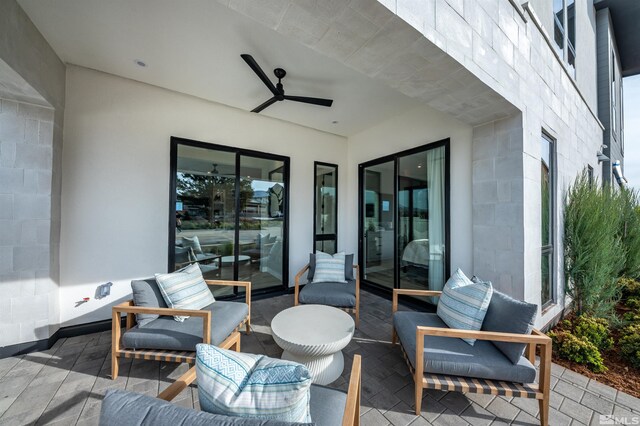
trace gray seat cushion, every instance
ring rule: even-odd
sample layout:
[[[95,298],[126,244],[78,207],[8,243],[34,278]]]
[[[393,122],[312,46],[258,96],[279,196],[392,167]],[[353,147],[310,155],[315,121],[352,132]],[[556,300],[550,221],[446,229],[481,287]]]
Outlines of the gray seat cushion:
[[[342,391],[323,386],[311,384],[311,393],[310,408],[311,418],[315,425],[320,426],[328,426],[341,425],[344,414],[344,410],[347,398],[347,394]]]
[[[136,306],[158,308],[167,308],[167,305],[160,291],[155,278],[150,278],[143,280],[132,280],[131,284],[134,303]],[[136,320],[139,327],[144,327],[152,321],[159,318],[159,315],[151,314],[136,314]]]
[[[161,316],[142,327],[137,325],[124,333],[122,339],[123,347],[130,349],[149,349],[168,350],[195,351],[195,345],[202,342],[203,330],[203,321],[201,317],[189,317],[183,322],[174,321],[173,316]],[[217,301],[203,309],[211,311],[211,344],[218,345],[224,341],[248,314],[248,305],[244,303],[234,302]]]
[[[494,290],[489,306],[482,325],[482,330],[500,332],[522,334],[530,334],[534,325],[537,312],[537,305],[514,299],[507,295]],[[523,355],[526,344],[502,342],[492,342],[514,365]]]
[[[458,338],[426,336],[424,346],[424,371],[429,373],[507,381],[521,383],[531,383],[535,381],[536,372],[535,368],[526,358],[521,357],[515,365],[495,346],[489,341],[477,339],[473,347]],[[400,311],[395,313],[393,317],[393,323],[399,339],[411,363],[415,368],[416,338],[416,326],[423,326],[449,328],[436,314],[429,313]]]
[[[355,288],[355,281],[351,280],[346,283],[334,283],[330,282],[310,283],[306,284],[301,290],[299,296],[300,303],[307,304],[319,304],[337,307],[355,307],[356,301]]]
[[[179,425],[200,426],[214,425],[219,426],[296,426],[303,424],[277,421],[219,415],[182,407],[163,400],[139,394],[121,390],[107,390],[105,398],[103,399],[100,416],[99,426],[175,426]]]

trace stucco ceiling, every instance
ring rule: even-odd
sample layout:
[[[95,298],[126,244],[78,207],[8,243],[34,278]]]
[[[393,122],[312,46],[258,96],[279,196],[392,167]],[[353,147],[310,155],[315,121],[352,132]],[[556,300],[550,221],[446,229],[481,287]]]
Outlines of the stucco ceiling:
[[[291,102],[278,102],[260,114],[345,136],[352,135],[382,120],[419,105],[419,101],[411,98],[297,42],[294,38],[282,35],[225,6],[209,0],[192,0],[185,2],[170,0],[47,0],[19,0],[20,4],[63,61],[140,81],[249,111],[269,98],[271,94],[240,57],[241,52],[251,54],[271,78],[275,67],[285,68],[288,74],[283,81],[287,94],[331,98],[335,101],[331,109]],[[146,67],[136,66],[135,59],[145,61]]]

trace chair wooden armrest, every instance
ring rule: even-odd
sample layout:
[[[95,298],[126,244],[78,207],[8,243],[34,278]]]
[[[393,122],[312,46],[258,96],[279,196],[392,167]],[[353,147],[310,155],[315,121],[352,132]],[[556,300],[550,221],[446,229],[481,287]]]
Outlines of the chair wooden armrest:
[[[248,316],[246,324],[246,334],[250,334],[251,312],[251,295],[252,283],[249,281],[240,281],[218,280],[205,280],[205,284],[212,286],[236,286],[245,288],[245,302],[248,306]]]
[[[310,266],[309,262],[295,275],[294,282],[294,306],[297,306],[299,303],[298,296],[299,298],[299,291],[300,279],[304,273],[308,271],[310,267]]]
[[[194,366],[158,395],[158,398],[168,401],[172,400],[186,388],[196,380],[196,367]],[[226,349],[234,348],[235,351],[240,352],[240,334],[236,331],[220,345],[221,348]]]
[[[347,399],[344,412],[342,426],[358,426],[360,417],[361,391],[361,355],[354,355],[347,394]]]
[[[401,295],[426,296],[431,297],[439,297],[442,292],[440,291],[427,290],[407,289],[393,289],[392,311],[394,314],[397,310],[398,302],[398,296]]]
[[[503,332],[466,330],[440,327],[435,327],[417,326],[417,336],[424,336],[426,335],[442,337],[463,338],[467,338],[481,340],[486,340],[517,343],[532,343],[542,345],[551,344],[551,338],[539,332],[530,334],[506,333]]]

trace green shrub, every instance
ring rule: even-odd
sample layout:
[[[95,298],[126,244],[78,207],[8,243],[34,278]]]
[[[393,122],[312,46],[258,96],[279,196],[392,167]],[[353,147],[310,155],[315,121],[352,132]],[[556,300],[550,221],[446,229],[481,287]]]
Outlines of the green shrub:
[[[613,341],[609,334],[609,324],[605,319],[592,317],[584,315],[577,318],[574,324],[573,333],[576,337],[585,339],[592,343],[600,350],[605,350],[611,348]]]
[[[619,346],[623,357],[636,368],[640,368],[640,322],[626,327],[622,333],[622,337],[619,341]]]
[[[621,275],[633,278],[640,278],[640,212],[638,208],[639,202],[639,196],[638,191],[627,187],[616,191],[616,197],[620,211],[619,215],[621,219],[619,234],[621,241],[625,258],[625,261]],[[636,287],[636,292],[640,292],[640,288]]]
[[[595,373],[600,373],[606,371],[607,367],[605,366],[600,352],[596,346],[585,338],[580,338],[567,331],[556,332],[551,332],[547,334],[552,338],[553,345],[559,356],[568,360],[585,365]]]
[[[623,297],[627,298],[630,297],[640,297],[640,282],[630,278],[623,277],[618,280],[618,287],[621,289]]]
[[[637,311],[640,311],[640,297],[636,296],[634,296],[626,299],[625,304],[627,307]]]
[[[585,313],[599,317],[612,316],[620,296],[617,280],[625,266],[626,258],[620,235],[623,222],[620,212],[622,208],[616,191],[597,182],[592,183],[584,171],[570,187],[565,198],[564,219],[564,266],[566,279],[566,292],[573,299],[577,315]]]
[[[640,311],[637,310],[635,311],[628,312],[623,315],[623,320],[627,322],[636,323],[636,322],[640,323]]]

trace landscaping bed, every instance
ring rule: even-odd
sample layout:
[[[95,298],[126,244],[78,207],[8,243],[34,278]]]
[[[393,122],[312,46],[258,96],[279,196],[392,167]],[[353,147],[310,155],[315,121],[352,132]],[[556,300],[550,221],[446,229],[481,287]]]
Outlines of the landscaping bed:
[[[602,352],[602,357],[607,371],[600,373],[595,373],[586,365],[571,361],[560,357],[555,349],[553,352],[553,362],[582,375],[635,397],[640,398],[640,369],[635,368],[626,360],[621,355],[615,344],[612,348]],[[620,338],[619,330],[613,329],[610,334],[614,342],[618,342]],[[552,329],[552,331],[557,332],[563,329],[562,323]],[[574,315],[567,316],[570,321],[575,319]]]

